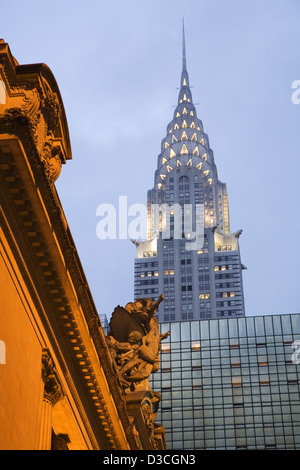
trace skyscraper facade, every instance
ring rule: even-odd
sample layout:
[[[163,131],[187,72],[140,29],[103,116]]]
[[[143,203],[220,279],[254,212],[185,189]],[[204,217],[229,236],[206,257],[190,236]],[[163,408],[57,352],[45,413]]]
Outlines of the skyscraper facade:
[[[158,298],[158,294],[163,293],[165,298],[158,311],[159,322],[208,319],[226,317],[241,317],[245,315],[241,259],[239,245],[240,230],[232,234],[230,230],[228,197],[226,184],[219,180],[213,152],[210,146],[208,137],[199,118],[193,101],[186,64],[185,36],[183,31],[182,69],[178,101],[172,120],[167,127],[167,133],[161,144],[161,151],[158,157],[153,189],[148,191],[148,237],[146,241],[136,242],[137,248],[135,263],[135,298],[144,297]]]

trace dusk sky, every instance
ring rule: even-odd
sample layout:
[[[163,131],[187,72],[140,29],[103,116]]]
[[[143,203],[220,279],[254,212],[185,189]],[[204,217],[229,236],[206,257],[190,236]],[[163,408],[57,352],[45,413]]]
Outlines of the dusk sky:
[[[300,216],[299,212],[300,128],[300,99],[300,94],[291,85],[300,87],[300,2],[296,0],[254,0],[250,2],[238,0],[117,0],[113,1],[91,0],[82,1],[0,0],[0,35],[9,45],[12,53],[20,64],[45,62],[52,70],[60,89],[68,121],[73,157],[63,168],[56,185],[98,312],[110,315],[115,307],[133,300],[135,246],[128,239],[100,240],[96,237],[97,207],[105,203],[113,204],[118,212],[119,196],[127,196],[129,204],[146,204],[148,189],[152,188],[161,143],[177,102],[182,63],[182,18],[185,24],[187,64],[194,102],[213,151],[220,180],[228,185],[231,231],[243,230],[240,240],[242,262],[248,268],[243,272],[246,316],[300,312]]]

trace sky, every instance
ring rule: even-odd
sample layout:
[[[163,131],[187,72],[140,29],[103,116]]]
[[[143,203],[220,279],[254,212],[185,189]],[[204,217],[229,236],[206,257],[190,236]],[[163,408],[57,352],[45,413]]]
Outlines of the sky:
[[[194,102],[213,151],[219,179],[228,185],[231,232],[241,229],[240,246],[242,262],[247,268],[243,273],[246,316],[299,312],[300,221],[299,206],[300,91],[300,46],[300,2],[296,0],[254,0],[250,2],[238,0],[113,0],[109,2],[100,0],[53,0],[49,3],[43,0],[0,0],[0,35],[9,45],[12,53],[20,64],[47,63],[56,78],[63,100],[68,122],[73,158],[64,165],[56,186],[99,314],[110,316],[114,308],[133,300],[135,246],[128,239],[99,239],[96,234],[97,207],[102,204],[114,204],[118,215],[119,196],[127,196],[128,205],[147,203],[147,190],[152,188],[161,143],[177,102],[182,62],[182,18],[185,24],[187,65]]]

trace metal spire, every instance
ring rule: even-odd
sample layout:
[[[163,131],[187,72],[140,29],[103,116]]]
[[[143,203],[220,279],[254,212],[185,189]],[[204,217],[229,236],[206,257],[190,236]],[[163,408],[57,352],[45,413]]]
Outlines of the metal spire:
[[[186,55],[185,38],[184,20],[184,18],[183,17],[182,24],[182,32],[183,36],[182,43],[182,58],[183,62],[182,63],[184,72],[186,69]]]

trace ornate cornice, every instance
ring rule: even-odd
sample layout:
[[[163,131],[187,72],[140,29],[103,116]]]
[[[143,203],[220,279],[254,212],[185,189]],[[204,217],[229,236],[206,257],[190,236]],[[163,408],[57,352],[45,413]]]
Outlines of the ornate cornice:
[[[68,128],[60,93],[55,80],[49,68],[43,64],[38,64],[31,66],[24,66],[18,65],[12,56],[8,47],[4,42],[0,42],[0,78],[4,82],[6,90],[6,98],[5,103],[0,104],[0,116],[1,126],[0,131],[9,131],[22,139],[25,135],[30,136],[48,179],[52,185],[60,174],[62,164],[71,158],[71,149]]]

